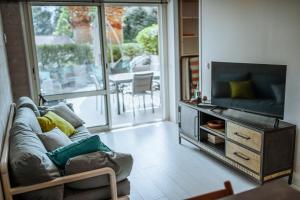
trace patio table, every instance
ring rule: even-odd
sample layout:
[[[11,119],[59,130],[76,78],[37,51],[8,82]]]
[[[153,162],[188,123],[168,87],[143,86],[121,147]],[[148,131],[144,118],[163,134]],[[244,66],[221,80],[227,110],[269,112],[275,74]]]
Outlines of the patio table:
[[[138,72],[124,73],[109,75],[109,80],[116,85],[116,89],[117,103],[117,109],[119,116],[121,112],[120,109],[119,90],[119,88],[120,84],[127,83],[131,83],[135,74],[140,74],[153,73],[153,78],[155,79],[159,79],[160,77],[160,71],[145,71],[141,72]]]

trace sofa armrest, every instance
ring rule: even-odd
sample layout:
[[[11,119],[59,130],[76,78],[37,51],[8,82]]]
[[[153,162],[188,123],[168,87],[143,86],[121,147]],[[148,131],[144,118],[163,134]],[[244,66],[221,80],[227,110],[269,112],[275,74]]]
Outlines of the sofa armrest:
[[[101,175],[105,175],[105,174],[109,175],[111,194],[112,200],[118,200],[117,191],[116,176],[114,170],[108,167],[104,168],[98,169],[90,171],[80,173],[66,176],[57,178],[53,180],[36,184],[27,186],[16,187],[11,189],[10,191],[12,196],[15,195],[29,192],[33,191],[47,188],[57,186],[59,185],[77,181],[86,179],[94,177]]]

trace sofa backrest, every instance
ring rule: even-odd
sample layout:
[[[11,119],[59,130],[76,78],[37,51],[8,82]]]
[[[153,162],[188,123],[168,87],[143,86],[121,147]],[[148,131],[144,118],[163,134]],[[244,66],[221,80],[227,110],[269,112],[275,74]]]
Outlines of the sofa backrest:
[[[19,108],[26,107],[31,109],[37,117],[41,115],[40,114],[38,108],[34,102],[29,97],[23,96],[24,97],[20,97],[18,100],[17,104],[17,108]]]
[[[36,115],[31,108],[19,106],[16,112],[15,118],[10,132],[9,145],[9,157],[10,173],[11,181],[14,186],[22,186],[29,185],[51,180],[61,176],[60,175],[59,170],[46,154],[47,151],[44,146],[40,139],[38,138],[37,133],[41,133],[42,131],[37,120]],[[52,199],[62,199],[63,193],[63,186],[39,191],[27,193],[22,198],[29,199],[45,199],[45,197]]]
[[[20,129],[20,131],[25,130],[30,131],[36,133],[42,133],[42,131],[35,114],[30,108],[24,107],[22,107],[18,109],[17,110],[13,125],[14,132],[19,130],[16,129]]]

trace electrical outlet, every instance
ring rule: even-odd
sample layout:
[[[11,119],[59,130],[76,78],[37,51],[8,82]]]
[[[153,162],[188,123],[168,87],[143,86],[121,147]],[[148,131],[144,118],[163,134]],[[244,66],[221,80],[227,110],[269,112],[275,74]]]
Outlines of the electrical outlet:
[[[208,61],[206,64],[207,69],[210,69],[210,63]]]

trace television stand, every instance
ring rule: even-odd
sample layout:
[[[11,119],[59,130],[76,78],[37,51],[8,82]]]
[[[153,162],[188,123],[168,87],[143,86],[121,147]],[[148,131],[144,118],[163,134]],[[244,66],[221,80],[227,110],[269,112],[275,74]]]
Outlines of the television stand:
[[[196,146],[204,152],[219,160],[242,173],[261,184],[279,178],[287,176],[290,184],[292,183],[295,144],[296,126],[275,118],[275,123],[265,116],[259,115],[259,120],[257,120],[258,116],[246,112],[230,109],[225,109],[220,112],[216,112],[217,107],[213,108],[205,108],[199,107],[195,104],[180,102],[178,107],[179,125],[179,144],[183,139],[191,143]],[[207,122],[212,120],[221,120],[225,122],[225,127],[220,129],[216,129],[209,127]],[[266,118],[267,120],[260,120]]]

